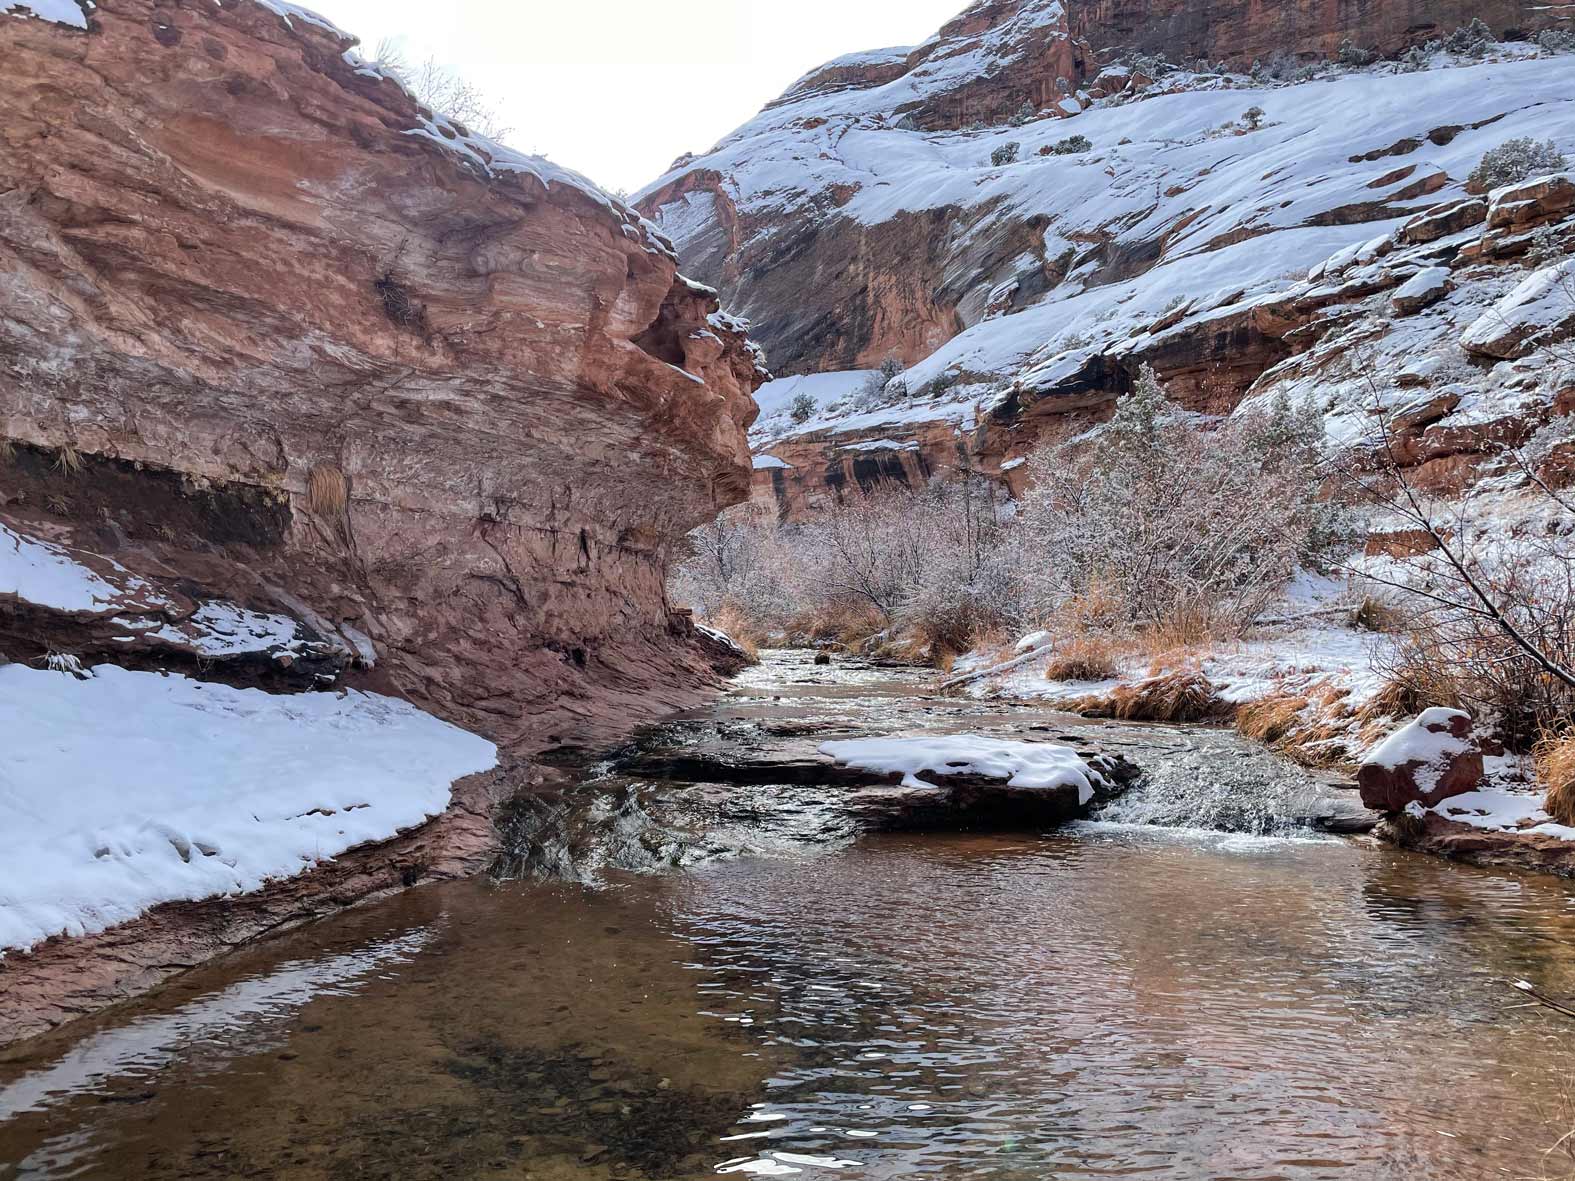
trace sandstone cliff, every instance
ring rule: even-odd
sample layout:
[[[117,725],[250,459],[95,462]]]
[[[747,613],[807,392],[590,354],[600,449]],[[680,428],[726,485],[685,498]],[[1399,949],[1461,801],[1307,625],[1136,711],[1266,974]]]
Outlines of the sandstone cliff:
[[[645,718],[694,701],[731,659],[668,606],[663,582],[671,549],[691,528],[748,495],[752,392],[766,376],[759,353],[711,291],[680,276],[672,247],[651,224],[577,175],[486,141],[416,105],[397,82],[359,60],[345,34],[283,1],[28,0],[0,13],[0,601],[0,708],[38,712],[37,758],[0,779],[0,858],[41,894],[34,907],[10,890],[0,920],[0,1044],[149,987],[177,970],[274,930],[422,880],[484,870],[499,847],[493,811],[513,794],[551,788],[537,751],[603,742]],[[416,714],[391,694],[498,743],[469,738],[457,770],[421,775],[399,746],[401,721]],[[36,813],[28,799],[58,789],[117,805]],[[175,783],[197,734],[216,745],[213,766]],[[327,704],[345,713],[307,742],[303,718]],[[114,686],[123,694],[111,728],[92,705]],[[261,697],[327,688],[375,690],[330,698]],[[370,754],[358,760],[339,724],[358,728]],[[152,708],[162,693],[181,712],[176,723]]]
[[[721,315],[715,294],[680,278],[672,251],[648,223],[574,174],[485,142],[417,107],[397,83],[359,62],[347,37],[291,4],[105,0],[81,19],[40,19],[27,4],[0,23],[5,60],[0,95],[0,433],[9,441],[0,489],[10,516],[198,599],[209,595],[296,617],[356,659],[361,676],[510,746],[543,747],[678,697],[705,677],[705,663],[664,601],[663,572],[673,540],[748,492],[746,431],[762,371],[738,324]],[[12,659],[32,658],[48,637],[17,625],[6,630]]]
[[[1245,0],[1089,0],[1073,5],[1073,28],[1104,58],[1123,50],[1163,54],[1176,61],[1203,58],[1240,65],[1286,53],[1320,57],[1332,56],[1346,40],[1365,49],[1391,54],[1425,39],[1447,33],[1479,17],[1498,35],[1523,36],[1558,24],[1562,18],[1556,6],[1521,0],[1363,0],[1356,2],[1297,0],[1268,4]]]

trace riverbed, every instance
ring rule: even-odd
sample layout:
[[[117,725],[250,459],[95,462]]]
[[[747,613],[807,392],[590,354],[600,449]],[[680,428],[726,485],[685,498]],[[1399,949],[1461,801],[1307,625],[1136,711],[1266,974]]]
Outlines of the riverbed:
[[[1095,726],[1089,741],[1123,744],[1142,765],[1169,759],[1154,787],[1098,819],[1052,833],[845,834],[796,794],[780,816],[752,789],[750,807],[694,825],[681,785],[621,783],[611,763],[585,768],[587,793],[623,792],[627,805],[573,826],[574,798],[525,814],[514,870],[530,876],[435,885],[314,925],[180,978],[148,998],[0,1054],[0,1177],[653,1179],[740,1175],[821,1178],[1461,1178],[1565,1176],[1562,1158],[1543,1156],[1575,1123],[1569,1074],[1575,1022],[1526,1003],[1517,979],[1560,997],[1575,993],[1575,893],[1565,882],[1466,868],[1376,844],[1274,823],[1274,804],[1313,790],[1228,734]],[[824,670],[784,657],[748,674],[714,709],[677,720],[647,742],[834,724],[1080,732],[1091,724],[996,704],[935,699],[920,676],[862,666]],[[1270,775],[1284,779],[1243,808],[1220,803]]]

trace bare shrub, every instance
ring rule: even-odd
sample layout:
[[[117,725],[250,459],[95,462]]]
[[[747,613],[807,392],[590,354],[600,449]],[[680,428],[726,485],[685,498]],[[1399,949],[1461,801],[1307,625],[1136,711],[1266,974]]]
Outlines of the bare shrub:
[[[427,326],[425,306],[416,301],[409,289],[392,271],[386,271],[374,281],[373,285],[382,302],[386,317],[397,326],[424,334]]]
[[[1531,455],[1507,449],[1503,457],[1520,470],[1533,501],[1553,510],[1544,526],[1507,529],[1500,522],[1476,520],[1469,500],[1441,505],[1415,488],[1399,458],[1388,418],[1375,389],[1374,438],[1351,458],[1344,471],[1347,483],[1430,541],[1420,552],[1351,571],[1398,592],[1406,620],[1392,651],[1377,653],[1378,665],[1408,704],[1460,707],[1491,721],[1509,744],[1526,750],[1542,732],[1575,723],[1575,548],[1571,544],[1569,521],[1575,518],[1575,502],[1542,479]]]
[[[501,140],[513,130],[504,124],[497,107],[485,94],[458,74],[430,57],[418,65],[412,67],[396,43],[386,40],[378,44],[373,65],[396,78],[421,105],[463,126],[466,130],[494,140]]]
[[[1029,577],[1043,615],[1088,590],[1096,580],[1108,582],[1123,604],[1127,620],[1137,626],[1197,636],[1240,633],[1262,614],[1299,569],[1325,569],[1351,549],[1357,532],[1351,514],[1321,497],[1325,439],[1320,415],[1280,400],[1264,410],[1208,430],[1169,401],[1151,370],[1145,368],[1133,393],[1120,401],[1114,419],[1093,436],[1037,452],[1029,461],[1034,485],[1023,501],[1022,516],[1032,568]]]

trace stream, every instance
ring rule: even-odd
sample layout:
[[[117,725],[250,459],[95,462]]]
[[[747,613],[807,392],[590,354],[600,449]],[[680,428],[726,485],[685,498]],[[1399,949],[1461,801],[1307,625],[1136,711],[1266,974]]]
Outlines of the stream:
[[[510,848],[493,878],[426,886],[302,929],[179,977],[150,996],[0,1053],[0,1178],[517,1178],[582,1181],[717,1177],[886,1178],[1468,1179],[1566,1177],[1571,1160],[1546,1152],[1575,1125],[1575,1021],[1524,1003],[1516,979],[1560,997],[1575,995],[1575,884],[1460,866],[1306,826],[1339,792],[1224,731],[1094,722],[1010,703],[936,697],[925,674],[848,662],[819,669],[803,653],[771,653],[711,708],[647,729],[625,750],[579,768],[559,793],[519,803],[509,821]],[[859,832],[810,785],[677,783],[630,773],[628,760],[658,751],[795,751],[830,736],[902,729],[1060,738],[1126,754],[1149,779],[1095,818],[1048,834]]]

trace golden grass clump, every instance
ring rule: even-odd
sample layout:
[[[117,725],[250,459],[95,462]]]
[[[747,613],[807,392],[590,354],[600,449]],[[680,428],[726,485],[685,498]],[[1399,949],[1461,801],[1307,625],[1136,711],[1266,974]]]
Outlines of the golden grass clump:
[[[1117,688],[1111,695],[1112,711],[1117,719],[1134,721],[1187,722],[1225,721],[1233,715],[1235,709],[1219,697],[1212,683],[1199,672],[1183,671],[1149,679],[1134,685]]]
[[[72,444],[63,444],[58,451],[53,465],[55,470],[69,475],[73,475],[81,471],[84,465],[81,453]]]
[[[758,664],[760,660],[759,644],[765,638],[758,628],[738,606],[727,602],[718,610],[716,618],[712,621],[713,625],[736,643],[744,652],[750,664]]]
[[[1270,698],[1244,705],[1237,712],[1236,729],[1247,739],[1266,744],[1276,744],[1284,741],[1296,731],[1309,701],[1305,698],[1287,695]]]
[[[1119,646],[1115,637],[1107,633],[1094,632],[1077,635],[1055,648],[1055,654],[1046,668],[1046,679],[1055,682],[1080,681],[1098,681],[1114,678],[1118,672],[1117,659]]]
[[[1538,745],[1534,753],[1534,761],[1538,779],[1546,788],[1545,810],[1560,824],[1575,825],[1575,730],[1567,730],[1561,734],[1546,736]]]
[[[333,465],[319,463],[310,470],[307,481],[307,503],[311,511],[318,516],[330,520],[341,518],[348,512],[350,487],[348,479],[342,471]]]

